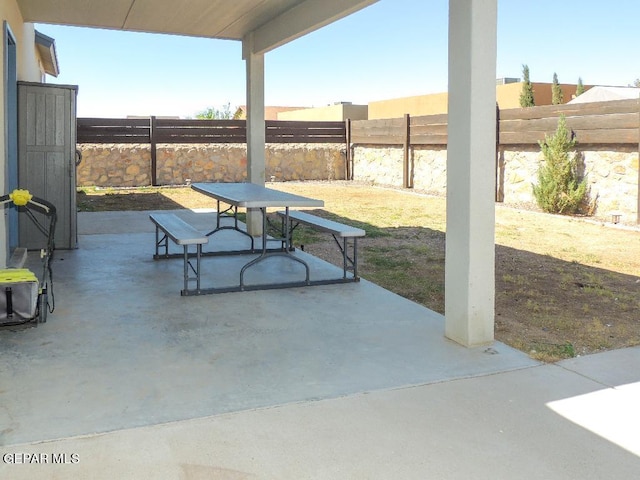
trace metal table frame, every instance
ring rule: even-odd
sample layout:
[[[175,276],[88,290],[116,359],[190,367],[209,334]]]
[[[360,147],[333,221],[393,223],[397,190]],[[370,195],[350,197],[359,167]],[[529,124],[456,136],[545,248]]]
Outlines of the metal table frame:
[[[285,208],[285,224],[289,226],[289,207],[322,207],[325,203],[321,200],[313,199],[276,190],[249,183],[195,183],[190,186],[196,191],[215,199],[217,203],[216,214],[216,227],[206,234],[211,236],[222,230],[234,230],[251,238],[251,250],[204,252],[202,256],[259,253],[258,257],[251,260],[241,268],[239,286],[208,288],[187,291],[185,295],[194,295],[254,290],[283,288],[321,284],[336,283],[336,280],[322,281],[310,281],[310,266],[302,259],[293,255],[291,232],[289,228],[283,229],[282,238],[270,238],[267,234],[267,208]],[[248,269],[265,260],[275,256],[284,257],[305,266],[305,281],[291,282],[275,282],[266,284],[246,285],[243,277]],[[261,249],[257,253],[255,248],[254,239],[250,234],[240,228],[238,224],[238,208],[255,209],[260,210],[262,217],[262,241]],[[222,220],[228,218],[233,218],[233,225],[223,225]],[[277,242],[281,245],[277,248],[268,248],[268,242]],[[226,208],[221,208],[221,203],[230,206]]]

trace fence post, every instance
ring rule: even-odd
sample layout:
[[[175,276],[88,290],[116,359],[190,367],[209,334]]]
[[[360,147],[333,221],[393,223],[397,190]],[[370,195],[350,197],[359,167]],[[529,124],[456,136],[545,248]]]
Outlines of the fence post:
[[[345,180],[353,180],[353,162],[351,150],[351,119],[345,119],[345,140],[346,144],[345,165]]]
[[[410,150],[411,146],[410,139],[410,114],[405,114],[404,117],[403,142],[403,188],[412,188],[413,184],[411,176],[410,159]]]
[[[156,116],[150,116],[150,141],[151,163],[151,186],[157,186],[157,154],[155,132]]]
[[[498,104],[496,101],[496,148],[495,171],[496,184],[495,195],[495,202],[504,202],[504,195],[503,191],[504,187],[504,174],[503,165],[501,165],[500,144],[500,109]]]

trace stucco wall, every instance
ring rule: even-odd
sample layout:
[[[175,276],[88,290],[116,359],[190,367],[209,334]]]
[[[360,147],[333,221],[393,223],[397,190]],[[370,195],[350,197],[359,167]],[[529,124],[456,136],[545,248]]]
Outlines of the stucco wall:
[[[447,112],[448,108],[448,93],[436,93],[430,94],[369,102],[368,119],[376,119],[397,118],[402,117],[407,113],[413,116],[441,114]]]
[[[41,75],[39,64],[34,41],[35,35],[34,24],[24,22],[16,2],[12,0],[0,2],[0,17],[1,21],[6,21],[8,26],[16,41],[16,63],[18,80],[25,81],[32,81],[36,82],[40,81]],[[0,172],[0,184],[5,185],[6,160],[3,154]],[[0,132],[0,151],[5,152],[6,148],[5,129],[1,127]],[[6,58],[6,44],[4,40],[0,44],[0,58]],[[5,96],[0,94],[0,112],[5,112],[7,107],[5,104]],[[6,90],[4,75],[0,76],[0,91],[4,92]],[[0,237],[4,238],[3,232],[0,232]],[[4,222],[0,222],[0,229]]]
[[[447,113],[448,109],[448,93],[438,93],[369,102],[368,119],[381,119],[402,117],[407,113],[413,116],[431,115]],[[519,98],[522,91],[523,82],[496,85],[496,99],[500,109],[520,108]],[[552,105],[552,83],[531,83],[534,91],[534,100],[536,105]],[[561,84],[565,103],[571,100],[576,91],[577,85],[571,84]],[[585,86],[586,90],[592,86]]]
[[[0,24],[6,22],[16,41],[16,65],[18,80],[39,82],[41,75],[34,40],[34,25],[30,23],[25,23],[16,2],[12,0],[3,0],[0,4]],[[4,266],[9,255],[7,239],[7,216],[3,216],[0,222],[0,267]],[[5,173],[8,167],[5,153],[7,149],[7,141],[5,137],[6,130],[3,126],[0,130],[0,151],[3,152],[0,162],[0,184],[4,187],[6,182]],[[6,44],[6,38],[0,44],[0,58],[7,59]],[[6,112],[5,95],[0,94],[0,112]],[[4,75],[0,75],[0,92],[6,92],[6,88]]]
[[[584,156],[585,169],[593,198],[597,198],[595,216],[609,220],[611,211],[619,211],[623,213],[622,222],[633,223],[637,220],[638,182],[638,152],[636,148],[610,147],[585,150],[581,152]],[[532,189],[532,184],[536,183],[538,166],[543,158],[540,150],[533,148],[527,149],[500,149],[500,169],[498,177],[501,181],[504,204],[515,205],[535,205]],[[368,183],[401,187],[403,183],[403,149],[399,147],[357,146],[353,148],[354,170],[354,180]],[[413,161],[413,180],[414,188],[435,194],[446,195],[446,148],[413,147],[410,154]],[[495,160],[491,159],[487,161],[487,168],[494,168]]]
[[[368,117],[368,105],[339,104],[335,104],[322,107],[310,108],[279,112],[277,116],[277,120],[317,121],[342,121],[347,119],[356,120],[366,120]]]
[[[236,182],[246,180],[247,147],[243,144],[174,144],[157,146],[157,167],[156,180],[159,185],[177,185],[192,182],[213,181]],[[77,170],[77,182],[79,186],[122,186],[129,187],[150,185],[152,179],[150,146],[146,144],[81,144],[77,147],[82,151],[83,159]],[[344,146],[340,144],[268,144],[266,151],[266,179],[278,181],[291,180],[333,180],[344,179],[345,161]]]

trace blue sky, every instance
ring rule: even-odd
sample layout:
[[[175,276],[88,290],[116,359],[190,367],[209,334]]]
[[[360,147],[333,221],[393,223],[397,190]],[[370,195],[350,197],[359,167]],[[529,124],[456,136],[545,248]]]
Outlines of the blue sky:
[[[365,104],[371,101],[447,91],[448,0],[381,0],[372,6],[265,55],[265,96],[267,105],[321,106],[340,101]],[[219,108],[228,103],[234,108],[245,103],[245,67],[239,42],[47,25],[37,25],[38,31],[55,38],[61,74],[47,80],[52,83],[79,85],[78,116],[119,117],[130,115],[175,115],[190,117],[210,106]],[[555,71],[561,83],[576,83],[580,76],[585,84],[628,85],[640,76],[640,64],[635,35],[640,14],[640,0],[613,0],[607,3],[593,0],[498,0],[498,53],[496,77],[520,77],[523,64],[528,64],[533,82],[551,82]]]

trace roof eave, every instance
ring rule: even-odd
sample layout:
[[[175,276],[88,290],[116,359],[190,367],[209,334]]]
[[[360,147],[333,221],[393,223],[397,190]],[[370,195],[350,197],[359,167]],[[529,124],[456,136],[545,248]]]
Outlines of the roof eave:
[[[59,67],[54,39],[43,34],[36,30],[35,33],[35,46],[40,56],[45,73],[54,77],[59,76]]]

